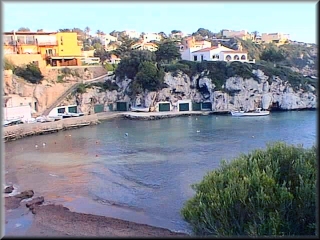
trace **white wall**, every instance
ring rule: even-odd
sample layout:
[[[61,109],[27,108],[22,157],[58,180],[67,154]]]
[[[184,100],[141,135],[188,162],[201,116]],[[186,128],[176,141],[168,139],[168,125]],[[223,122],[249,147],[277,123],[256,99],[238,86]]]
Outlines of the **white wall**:
[[[146,42],[155,41],[159,41],[161,40],[161,36],[157,34],[153,33],[148,33],[143,36],[143,41]]]
[[[31,107],[28,105],[23,105],[25,106],[9,107],[5,107],[3,111],[4,120],[8,120],[16,118],[22,118],[22,121],[26,121],[30,119],[31,119]]]
[[[18,95],[14,94],[9,94],[8,97],[11,97],[7,100],[6,105],[6,107],[17,107],[27,105],[31,105],[31,108],[35,110],[37,110],[36,107],[37,100],[35,98],[31,97],[22,97]]]
[[[78,106],[76,105],[66,105],[68,106],[63,106],[57,107],[51,110],[49,114],[47,115],[50,116],[59,116],[57,115],[61,113],[58,113],[58,109],[63,108],[65,108],[65,112],[63,113],[69,113],[68,111],[68,107],[76,107]],[[77,112],[78,112],[78,108],[77,107]]]

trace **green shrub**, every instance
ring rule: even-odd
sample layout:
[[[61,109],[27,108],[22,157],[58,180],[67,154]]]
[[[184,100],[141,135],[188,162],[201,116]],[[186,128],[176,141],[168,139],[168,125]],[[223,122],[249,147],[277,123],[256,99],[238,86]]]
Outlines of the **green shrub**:
[[[58,75],[57,78],[57,83],[62,83],[65,81],[63,80],[65,76],[63,75]]]
[[[72,74],[72,70],[70,68],[66,67],[61,69],[61,73],[65,75],[68,75]]]
[[[106,63],[105,62],[104,67],[107,71],[114,71],[115,68],[114,68],[113,64]]]
[[[15,70],[15,66],[11,61],[6,58],[4,58],[4,70],[10,70],[14,71]]]
[[[275,236],[294,235],[315,235],[316,213],[316,177],[317,167],[316,146],[306,150],[301,146],[287,145],[281,142],[268,145],[266,150],[256,150],[249,154],[240,156],[229,163],[223,162],[221,168],[208,173],[200,183],[192,186],[196,193],[192,199],[188,200],[182,210],[182,215],[191,225],[196,234],[201,235],[233,236],[237,235],[258,236],[271,235]]]
[[[89,86],[89,85],[82,83],[80,83],[75,90],[76,93],[82,94],[88,92],[86,90]]]
[[[43,78],[43,76],[39,68],[39,67],[32,63],[31,63],[24,67],[16,67],[14,71],[14,74],[25,79],[27,81],[34,84],[37,84],[41,82]]]
[[[100,88],[104,91],[109,90],[109,91],[118,90],[119,88],[119,87],[116,83],[111,81],[112,80],[107,80],[104,82],[100,82],[92,83],[91,82],[90,87],[93,86],[95,86]]]

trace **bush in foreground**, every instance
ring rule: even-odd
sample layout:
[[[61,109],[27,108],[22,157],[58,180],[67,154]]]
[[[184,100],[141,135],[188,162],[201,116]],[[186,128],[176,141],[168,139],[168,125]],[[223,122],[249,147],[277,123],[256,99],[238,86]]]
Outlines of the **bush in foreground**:
[[[267,150],[256,150],[249,154],[240,156],[229,163],[223,162],[222,167],[207,174],[199,184],[192,185],[196,193],[192,199],[188,200],[182,210],[182,214],[186,221],[190,223],[196,235],[232,236],[239,235],[255,236],[316,235],[316,171],[317,167],[316,146],[306,150],[301,146],[288,145],[278,142],[267,146]]]

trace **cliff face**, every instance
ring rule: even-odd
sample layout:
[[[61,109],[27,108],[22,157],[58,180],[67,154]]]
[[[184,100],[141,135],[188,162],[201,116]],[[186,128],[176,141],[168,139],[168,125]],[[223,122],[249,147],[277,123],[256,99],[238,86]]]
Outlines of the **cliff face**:
[[[258,107],[269,109],[275,108],[283,110],[310,109],[315,109],[317,106],[317,96],[316,89],[310,85],[308,90],[298,89],[293,89],[289,83],[284,81],[277,77],[270,79],[260,70],[253,70],[253,72],[258,78],[258,80],[251,79],[244,79],[240,77],[232,77],[226,80],[224,91],[217,91],[215,86],[209,78],[202,75],[194,76],[191,80],[187,75],[180,73],[175,77],[170,73],[166,73],[165,78],[165,82],[168,86],[157,93],[147,91],[143,94],[141,94],[132,99],[128,95],[128,86],[131,80],[127,79],[120,81],[119,78],[116,82],[120,87],[118,91],[113,91],[99,92],[99,88],[88,89],[81,97],[81,108],[83,112],[93,111],[94,104],[104,104],[106,112],[108,109],[108,104],[118,101],[125,101],[129,102],[133,105],[141,104],[148,107],[152,105],[153,99],[155,96],[155,102],[164,101],[170,101],[175,110],[178,100],[190,99],[196,102],[210,101],[214,111],[229,111],[241,108],[245,110],[253,110]]]
[[[36,100],[37,104],[38,115],[42,113],[45,109],[53,103],[67,90],[76,83],[80,81],[94,78],[102,75],[107,73],[107,71],[101,67],[92,67],[88,68],[81,68],[77,69],[77,76],[62,74],[60,70],[56,69],[48,69],[42,72],[44,76],[43,81],[39,84],[32,84],[27,82],[23,79],[13,74],[11,70],[3,70],[4,78],[3,95],[14,95],[22,97],[32,97]],[[62,77],[62,82],[57,81],[60,75]]]

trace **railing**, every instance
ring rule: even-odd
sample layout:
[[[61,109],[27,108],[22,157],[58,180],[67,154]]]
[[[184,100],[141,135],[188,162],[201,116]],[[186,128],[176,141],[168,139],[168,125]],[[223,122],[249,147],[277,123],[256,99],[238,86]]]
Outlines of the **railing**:
[[[92,83],[98,81],[105,81],[105,78],[111,75],[107,74],[104,74],[104,75],[92,79],[86,80],[82,80],[82,82],[75,83],[74,85],[73,85],[67,90],[55,101],[49,107],[43,111],[42,115],[48,115],[54,107],[55,108],[59,104],[71,93],[82,83]]]
[[[38,42],[38,46],[54,45],[58,45],[57,41],[51,41],[47,42]]]

